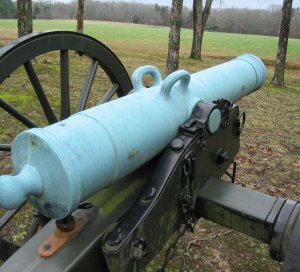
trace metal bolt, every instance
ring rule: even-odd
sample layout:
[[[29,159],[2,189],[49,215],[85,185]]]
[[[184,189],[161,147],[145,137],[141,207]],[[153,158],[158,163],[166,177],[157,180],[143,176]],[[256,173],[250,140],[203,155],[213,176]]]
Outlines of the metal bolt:
[[[43,247],[44,251],[46,251],[50,250],[52,246],[49,244],[45,244]]]
[[[224,163],[224,162],[229,160],[230,158],[228,153],[229,152],[221,148],[217,151],[216,155],[215,160],[216,163],[220,165]]]
[[[184,143],[183,140],[182,140],[179,138],[175,138],[171,143],[170,145],[172,150],[175,151],[179,151],[184,147]]]
[[[122,239],[122,237],[119,233],[114,235],[112,235],[114,236],[107,241],[107,242],[109,246],[116,246],[121,243]]]
[[[152,187],[146,192],[146,194],[140,198],[142,199],[140,200],[148,202],[149,201],[153,199],[156,194],[156,189]]]

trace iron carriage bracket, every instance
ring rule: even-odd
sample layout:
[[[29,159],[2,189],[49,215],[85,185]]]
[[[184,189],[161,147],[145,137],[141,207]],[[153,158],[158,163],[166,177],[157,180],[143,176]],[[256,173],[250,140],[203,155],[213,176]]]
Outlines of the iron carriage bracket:
[[[149,177],[139,198],[131,207],[118,221],[114,228],[107,234],[102,245],[102,250],[110,271],[142,271],[169,239],[174,232],[179,229],[182,223],[186,222],[185,216],[182,211],[182,200],[186,184],[184,180],[184,167],[190,162],[189,172],[191,200],[189,204],[194,211],[197,195],[201,188],[212,175],[217,178],[221,177],[239,150],[239,136],[236,132],[236,121],[239,115],[239,108],[233,104],[229,111],[224,111],[218,103],[209,103],[199,102],[195,107],[191,116],[180,128],[177,136],[160,156]],[[227,116],[220,116],[228,121],[228,126],[219,126],[216,131],[210,132],[209,121],[213,111],[226,112]],[[221,163],[217,163],[218,149],[226,150],[228,158]]]

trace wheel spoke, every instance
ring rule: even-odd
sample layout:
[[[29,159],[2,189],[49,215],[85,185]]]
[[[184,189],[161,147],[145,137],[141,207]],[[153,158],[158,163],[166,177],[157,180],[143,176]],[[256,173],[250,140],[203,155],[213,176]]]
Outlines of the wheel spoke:
[[[61,50],[60,53],[60,69],[61,89],[61,111],[60,120],[62,120],[70,116],[70,107],[69,86],[69,59],[68,50]]]
[[[111,87],[103,96],[98,104],[99,105],[107,102],[110,101],[114,94],[116,93],[120,86],[118,85],[120,84],[114,83],[113,83]]]
[[[52,124],[58,121],[53,111],[47,98],[40,82],[32,64],[31,61],[29,61],[24,63],[24,66],[26,70],[28,76],[34,89],[42,107],[49,124]]]
[[[90,65],[85,82],[84,83],[80,97],[76,108],[76,113],[85,109],[86,105],[90,92],[93,82],[95,76],[99,63],[97,60],[93,60],[91,64]]]
[[[29,128],[37,127],[37,125],[26,117],[12,106],[2,99],[0,97],[0,107],[2,108],[11,115],[23,124]]]
[[[0,218],[0,231],[5,227],[7,223],[11,220],[18,211],[24,206],[27,201],[25,200],[17,209],[11,210],[6,211],[4,215]]]
[[[40,104],[41,109],[40,112],[44,117],[46,122],[51,124],[68,117],[73,113],[73,107],[80,111],[88,107],[88,103],[92,98],[92,86],[96,82],[95,77],[98,71],[98,65],[102,70],[100,71],[106,75],[104,85],[108,80],[110,85],[101,99],[103,87],[98,88],[95,103],[105,103],[113,98],[115,94],[119,97],[126,95],[132,88],[132,83],[123,65],[113,52],[103,44],[95,39],[84,35],[67,31],[47,31],[47,32],[31,34],[1,48],[0,61],[0,84],[16,71],[19,67],[24,66],[29,80],[35,95],[32,102]],[[47,73],[47,71],[39,71],[32,61],[38,57],[52,52],[59,52],[60,56],[60,82],[56,82],[56,78],[50,78],[49,80],[56,84],[60,84],[60,90],[58,94],[55,89],[51,90],[51,95],[56,98],[60,98],[60,101],[56,101],[60,107],[60,111],[56,117],[56,112],[51,106],[54,100],[49,96],[47,87],[44,82],[42,72]],[[0,96],[0,111],[3,110],[12,116],[13,122],[4,123],[5,126],[13,126],[13,124],[18,122],[27,128],[37,127],[34,121],[29,114],[6,99]],[[77,64],[73,65],[72,61],[77,62],[77,56],[71,56],[72,52],[78,52],[78,56],[85,56],[90,62],[87,67],[83,85],[79,87],[79,99],[75,100],[72,99],[71,79],[73,75],[72,70]],[[0,255],[0,259],[5,259],[14,253],[16,247],[12,246],[1,239],[0,240]],[[13,218],[20,209],[8,211],[0,219],[0,230],[9,222],[16,224]],[[25,241],[35,233],[38,226],[43,226],[47,220],[46,218],[36,217],[33,222]],[[7,142],[3,141],[0,144],[0,153],[5,156],[10,156],[12,145]],[[33,111],[28,103],[28,112]],[[14,76],[7,80],[14,81]],[[16,128],[14,135],[18,132]],[[5,159],[2,163],[6,163]],[[8,253],[7,257],[4,254]]]
[[[13,244],[5,239],[1,237],[0,238],[0,260],[3,262],[7,260],[10,256],[20,248],[20,246]]]
[[[11,145],[7,144],[0,144],[0,151],[10,152],[11,150]]]

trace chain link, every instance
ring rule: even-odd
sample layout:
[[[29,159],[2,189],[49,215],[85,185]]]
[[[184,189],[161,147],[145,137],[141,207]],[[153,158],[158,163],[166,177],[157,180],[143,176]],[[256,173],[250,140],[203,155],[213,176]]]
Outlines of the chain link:
[[[157,272],[165,272],[168,264],[174,257],[177,250],[177,246],[180,239],[187,231],[192,232],[194,231],[195,218],[192,206],[193,202],[192,187],[193,163],[195,159],[192,153],[188,154],[183,162],[182,169],[182,182],[184,186],[184,189],[180,197],[180,201],[183,218],[182,223],[174,240],[168,248],[166,252],[164,260],[162,265],[158,268]]]
[[[166,270],[166,268],[170,260],[172,260],[175,255],[175,254],[177,250],[177,245],[181,237],[186,233],[187,229],[187,225],[182,224],[177,234],[177,235],[172,243],[168,248],[166,252],[164,261],[161,267],[158,268],[157,272],[165,272]]]
[[[184,189],[181,197],[181,201],[182,211],[184,218],[184,224],[186,224],[189,231],[193,232],[194,227],[193,226],[195,219],[192,205],[193,205],[192,184],[193,176],[192,178],[193,170],[193,162],[195,158],[192,152],[186,158],[183,164],[183,168],[184,180],[183,178],[184,185]]]

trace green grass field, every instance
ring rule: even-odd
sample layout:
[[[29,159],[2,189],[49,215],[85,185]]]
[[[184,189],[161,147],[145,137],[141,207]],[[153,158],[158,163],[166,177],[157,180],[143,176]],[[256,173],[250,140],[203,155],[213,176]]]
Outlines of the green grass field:
[[[289,42],[285,75],[286,87],[274,87],[269,83],[273,75],[278,39],[274,37],[211,32],[206,32],[204,37],[203,52],[203,61],[189,59],[192,35],[191,30],[183,29],[181,34],[180,68],[193,72],[215,65],[243,53],[252,53],[262,58],[266,65],[268,74],[265,86],[260,90],[241,100],[238,104],[247,114],[246,128],[241,140],[241,150],[237,158],[238,167],[237,182],[249,188],[278,197],[300,200],[300,40],[290,39]],[[196,228],[195,233],[186,235],[180,242],[178,251],[174,259],[170,264],[168,271],[273,271],[279,271],[280,264],[270,259],[267,246],[253,239],[235,232],[229,232],[224,228],[201,219]],[[130,75],[140,65],[152,64],[158,67],[164,75],[167,52],[169,28],[161,27],[105,22],[85,21],[84,33],[92,36],[101,41],[113,50],[123,63]],[[28,108],[30,117],[37,115],[35,105],[32,101],[35,96],[26,92],[32,87],[27,81],[24,71],[20,71],[0,86],[0,98],[4,97],[24,110]],[[56,80],[59,72],[58,62],[53,56],[48,55],[46,64],[42,65],[44,60],[38,60],[37,69],[48,74],[43,82],[50,96],[57,98],[52,92],[59,89],[59,84]],[[34,31],[53,30],[75,30],[76,24],[75,20],[34,20]],[[17,25],[16,20],[0,20],[0,47],[17,37]],[[14,123],[6,126],[6,116],[0,114],[0,139],[7,139],[12,136],[14,129]],[[9,168],[9,158],[0,153],[0,172],[7,172]],[[147,270],[154,272],[161,262],[165,252],[161,252]],[[19,238],[18,232],[24,233],[24,228],[19,230],[12,226],[6,233]],[[76,79],[72,83],[72,87],[80,88],[82,83]],[[81,69],[82,61],[74,64],[73,70]]]
[[[169,29],[165,27],[158,27],[143,25],[113,23],[109,22],[85,21],[84,33],[93,36],[112,47],[118,49],[121,42],[127,42],[133,44],[142,44],[145,46],[144,51],[160,49],[165,54],[167,51]],[[278,40],[277,37],[272,37],[252,35],[233,34],[229,33],[206,32],[203,44],[203,52],[204,56],[225,57],[232,57],[244,53],[250,53],[255,54],[260,57],[267,60],[275,60]],[[53,30],[75,30],[76,26],[75,20],[34,20],[34,31]],[[294,39],[289,39],[287,58],[287,62],[294,62],[300,65],[300,40]],[[192,36],[192,31],[189,29],[183,29],[181,32],[181,44],[182,58],[186,58],[189,56]],[[16,20],[0,20],[0,29],[12,30],[16,30],[17,24]],[[132,49],[134,51],[135,45]]]

